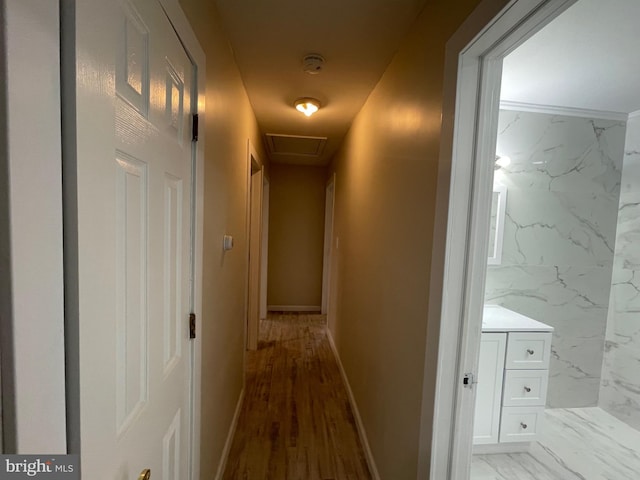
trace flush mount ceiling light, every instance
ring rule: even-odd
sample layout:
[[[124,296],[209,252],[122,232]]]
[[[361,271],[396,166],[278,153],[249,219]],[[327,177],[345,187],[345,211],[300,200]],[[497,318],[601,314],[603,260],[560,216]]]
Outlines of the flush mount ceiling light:
[[[296,109],[308,117],[318,111],[320,107],[320,103],[317,99],[309,98],[299,98],[294,104]]]

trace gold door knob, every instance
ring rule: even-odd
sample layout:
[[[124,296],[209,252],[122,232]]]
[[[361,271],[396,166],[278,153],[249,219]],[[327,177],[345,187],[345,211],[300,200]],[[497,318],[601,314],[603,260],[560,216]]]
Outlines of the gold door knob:
[[[149,480],[151,476],[151,472],[150,469],[143,469],[138,478],[138,480]]]

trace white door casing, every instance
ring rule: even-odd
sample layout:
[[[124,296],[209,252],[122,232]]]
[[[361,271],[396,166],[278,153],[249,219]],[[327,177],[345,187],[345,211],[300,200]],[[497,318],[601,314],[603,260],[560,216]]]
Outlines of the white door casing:
[[[502,59],[576,0],[484,0],[448,42],[446,56],[444,106],[435,225],[447,225],[435,229],[431,277],[428,340],[438,333],[439,341],[436,378],[434,384],[430,365],[433,360],[428,351],[425,361],[425,389],[435,385],[435,403],[430,413],[430,394],[425,390],[420,452],[429,452],[419,462],[419,478],[439,478],[455,480],[469,479],[475,389],[463,388],[462,378],[466,372],[477,373],[481,326],[492,188]]]
[[[3,362],[2,394],[4,399],[2,420],[5,428],[0,428],[6,452],[63,454],[67,452],[65,393],[65,362],[62,179],[60,72],[60,8],[58,0],[1,0],[0,68],[3,74],[0,83],[0,213],[0,333]]]
[[[267,296],[268,274],[268,243],[269,221],[269,182],[268,177],[264,174],[263,183],[262,208],[261,233],[261,260],[260,283],[260,319],[265,319],[267,316]]]
[[[152,478],[189,479],[191,457],[192,391],[194,345],[189,339],[189,313],[200,300],[191,291],[200,274],[192,271],[192,256],[202,247],[193,243],[192,174],[191,110],[194,67],[157,0],[114,1],[104,2],[96,0],[76,3],[77,134],[78,270],[80,397],[80,434],[83,478],[137,478],[142,468],[151,468]]]
[[[249,221],[250,227],[248,239],[249,253],[248,303],[247,332],[247,348],[251,350],[257,349],[258,341],[260,317],[261,258],[262,240],[261,240],[263,185],[263,169],[259,168],[251,175],[250,198],[250,209]]]
[[[246,225],[246,234],[247,248],[246,252],[247,266],[247,277],[245,297],[245,339],[246,349],[251,350],[257,349],[260,318],[261,260],[262,242],[261,238],[262,226],[262,209],[264,178],[264,170],[263,165],[251,141],[247,140],[247,144]]]
[[[335,172],[327,183],[325,197],[325,213],[323,259],[322,299],[321,308],[321,313],[327,315],[330,301],[330,291],[331,259],[333,248],[333,234],[334,212],[335,190]]]

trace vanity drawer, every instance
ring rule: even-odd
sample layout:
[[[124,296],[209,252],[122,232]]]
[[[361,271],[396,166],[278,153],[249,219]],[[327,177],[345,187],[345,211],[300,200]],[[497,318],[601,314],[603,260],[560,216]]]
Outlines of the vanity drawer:
[[[537,407],[503,407],[501,419],[500,442],[506,443],[509,442],[528,442],[536,439],[539,433],[544,416],[544,406]]]
[[[544,406],[546,401],[548,378],[548,370],[506,370],[503,391],[503,406]]]
[[[551,346],[551,342],[552,334],[544,332],[509,332],[508,338],[505,369],[548,369]]]

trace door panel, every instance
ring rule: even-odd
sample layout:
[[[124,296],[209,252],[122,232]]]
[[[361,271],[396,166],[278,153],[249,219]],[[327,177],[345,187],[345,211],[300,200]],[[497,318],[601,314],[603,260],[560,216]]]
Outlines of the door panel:
[[[192,145],[189,134],[193,66],[157,0],[90,0],[77,3],[77,34],[78,210],[79,264],[81,432],[82,478],[134,480],[145,467],[151,469],[153,479],[183,480],[188,478],[190,426],[190,346],[188,322],[191,307],[191,237]]]
[[[133,419],[147,401],[148,370],[146,365],[148,340],[147,289],[147,200],[147,165],[143,162],[117,150],[116,157],[116,275],[115,283],[116,293],[116,408],[118,432],[121,433]]]
[[[163,296],[164,300],[164,353],[163,358],[164,376],[168,374],[181,357],[182,353],[181,331],[184,326],[180,320],[183,310],[183,297],[180,293],[182,273],[189,266],[183,264],[183,259],[180,254],[183,250],[182,239],[183,225],[183,215],[185,201],[183,189],[183,180],[165,172],[164,185],[164,254],[163,258],[164,276]]]

